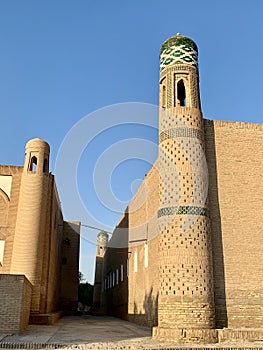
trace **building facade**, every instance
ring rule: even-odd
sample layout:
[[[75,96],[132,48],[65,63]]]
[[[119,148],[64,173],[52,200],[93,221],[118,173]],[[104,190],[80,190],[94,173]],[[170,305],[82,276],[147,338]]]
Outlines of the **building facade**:
[[[24,166],[12,166],[0,165],[0,299],[5,301],[0,308],[0,332],[21,332],[27,325],[30,317],[32,323],[51,323],[59,316],[58,311],[62,310],[69,313],[76,312],[77,307],[79,240],[80,226],[79,222],[64,222],[54,177],[49,171],[49,159],[50,149],[48,144],[40,139],[34,139],[27,142]],[[12,294],[9,289],[13,289]]]
[[[226,340],[261,340],[263,335],[263,257],[261,253],[263,228],[262,222],[263,212],[262,202],[263,188],[261,177],[263,170],[263,125],[205,120],[202,115],[199,87],[198,48],[192,40],[179,34],[165,41],[161,49],[160,69],[159,155],[156,161],[124,213],[109,242],[103,258],[101,289],[96,298],[100,298],[100,308],[105,312],[138,323],[153,326],[153,335],[156,339],[179,342],[214,343]]]

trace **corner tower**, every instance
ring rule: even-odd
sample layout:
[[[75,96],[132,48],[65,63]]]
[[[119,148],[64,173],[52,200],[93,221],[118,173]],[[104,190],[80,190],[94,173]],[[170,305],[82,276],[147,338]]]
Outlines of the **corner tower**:
[[[41,306],[43,298],[45,298],[45,289],[42,285],[44,264],[43,262],[44,250],[47,228],[47,215],[48,210],[47,206],[48,196],[50,196],[49,156],[50,152],[50,147],[46,142],[37,138],[28,142],[26,146],[24,167],[21,180],[14,239],[10,273],[13,274],[24,274],[33,285],[31,304],[31,312],[40,313],[44,313],[45,309]]]
[[[158,327],[154,328],[153,335],[160,340],[180,342],[203,342],[212,343],[217,341],[217,332],[214,328],[215,321],[212,260],[212,253],[207,196],[208,188],[208,178],[204,148],[204,133],[199,90],[198,51],[196,44],[190,39],[179,34],[165,41],[161,49],[160,60],[160,103],[159,126],[159,169],[161,181],[159,186],[160,206],[158,211],[159,241],[159,273],[160,279],[158,309]]]

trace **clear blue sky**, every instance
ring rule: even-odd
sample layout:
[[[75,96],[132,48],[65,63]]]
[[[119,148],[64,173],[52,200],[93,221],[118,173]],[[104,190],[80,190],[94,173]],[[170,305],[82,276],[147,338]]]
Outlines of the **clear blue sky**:
[[[263,123],[262,91],[263,71],[262,59],[263,55],[263,0],[223,0],[219,1],[203,0],[178,1],[174,0],[91,1],[87,0],[0,0],[0,87],[1,145],[0,164],[23,165],[24,145],[30,138],[39,137],[50,143],[52,152],[51,171],[55,172],[55,163],[59,148],[65,136],[80,119],[101,108],[113,104],[127,102],[144,102],[156,105],[158,101],[159,49],[164,40],[178,32],[193,39],[198,44],[201,85],[201,96],[203,112],[205,118]],[[120,215],[104,208],[96,197],[92,182],[93,170],[97,157],[118,141],[134,137],[156,142],[158,133],[148,127],[125,125],[102,133],[88,146],[82,155],[77,174],[80,195],[85,204],[99,220],[102,227],[112,228]],[[136,180],[144,177],[151,161],[133,159],[115,167],[112,178],[112,191],[121,201],[124,209],[137,185]],[[82,229],[81,269],[88,281],[93,282],[94,246],[88,232]],[[66,219],[80,220],[85,224],[91,224],[90,218],[77,210],[70,193],[66,194],[62,179],[57,178],[58,186]]]

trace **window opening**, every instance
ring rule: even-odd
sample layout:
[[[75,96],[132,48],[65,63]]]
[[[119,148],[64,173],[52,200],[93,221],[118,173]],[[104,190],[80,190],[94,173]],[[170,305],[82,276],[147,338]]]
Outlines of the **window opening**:
[[[124,267],[125,266],[121,265],[121,281],[123,281],[124,277]],[[128,263],[127,264],[128,266]]]
[[[30,163],[30,167],[29,170],[33,172],[36,172],[37,166],[37,157],[33,156],[31,159]]]
[[[181,106],[186,106],[186,95],[185,86],[183,80],[181,79],[177,84],[177,99],[180,107]]]
[[[166,107],[166,86],[164,85],[162,85],[162,107]]]
[[[4,253],[5,246],[5,242],[4,240],[0,240],[0,267],[4,266],[3,265]]]

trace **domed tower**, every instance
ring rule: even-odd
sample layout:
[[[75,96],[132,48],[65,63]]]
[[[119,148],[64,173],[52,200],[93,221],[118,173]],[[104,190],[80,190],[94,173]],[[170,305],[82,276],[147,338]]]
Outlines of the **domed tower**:
[[[190,39],[179,34],[165,41],[161,49],[160,60],[160,103],[159,126],[159,169],[161,181],[159,186],[160,206],[158,213],[158,222],[160,235],[159,246],[159,274],[160,278],[158,308],[158,327],[154,328],[153,335],[160,340],[183,342],[206,342],[211,343],[217,341],[217,332],[214,328],[215,322],[212,259],[212,253],[207,196],[208,188],[208,178],[204,148],[204,131],[199,92],[198,51],[196,44]]]
[[[46,292],[41,289],[41,283],[43,263],[44,245],[46,230],[47,201],[49,184],[49,161],[50,147],[46,142],[37,138],[28,142],[26,146],[24,167],[21,180],[16,223],[10,273],[13,274],[24,274],[33,285],[33,289],[31,303],[31,312],[45,312],[40,308],[41,300],[41,295]]]
[[[101,303],[102,281],[103,273],[103,262],[104,254],[105,254],[108,243],[108,235],[105,231],[101,231],[97,236],[97,248],[96,257],[95,278],[94,282],[93,303],[93,309],[95,313],[100,313]]]
[[[108,232],[103,231],[99,231],[101,232],[97,235],[97,249],[96,256],[99,257],[103,257],[105,253],[108,243],[108,239],[109,237],[107,233]]]

